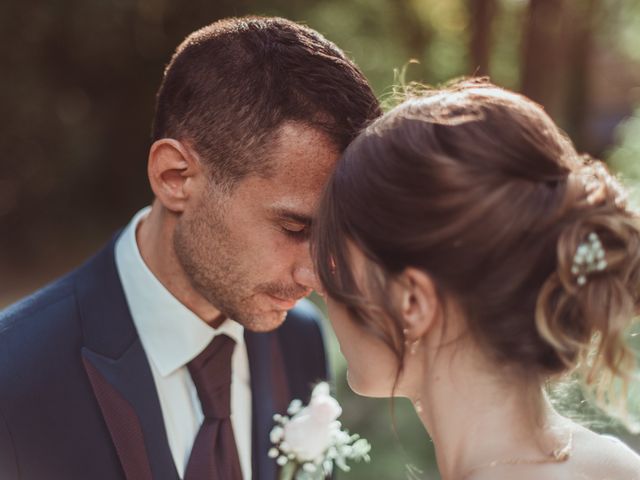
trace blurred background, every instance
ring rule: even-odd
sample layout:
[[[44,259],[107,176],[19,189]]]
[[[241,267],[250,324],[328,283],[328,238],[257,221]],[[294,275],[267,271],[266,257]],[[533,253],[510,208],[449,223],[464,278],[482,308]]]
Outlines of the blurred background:
[[[41,1],[3,0],[0,4],[0,119],[0,308],[76,266],[99,247],[142,206],[152,199],[145,172],[154,97],[164,68],[177,44],[190,32],[221,17],[249,14],[279,15],[308,24],[341,46],[360,66],[380,96],[390,93],[395,71],[415,58],[419,63],[408,66],[407,79],[435,84],[463,75],[489,75],[496,84],[520,91],[542,104],[572,138],[580,150],[606,160],[631,183],[640,177],[640,36],[640,3],[636,0],[194,0],[71,0]],[[395,434],[389,402],[356,398],[344,384],[344,363],[331,332],[327,333],[339,396],[344,405],[344,424],[372,440],[374,463],[355,466],[348,479],[401,479],[414,472],[417,478],[437,479],[432,451],[423,428],[405,401],[395,402]],[[640,440],[612,426],[595,426],[621,436],[639,451]],[[579,401],[567,397],[570,408],[577,408]]]

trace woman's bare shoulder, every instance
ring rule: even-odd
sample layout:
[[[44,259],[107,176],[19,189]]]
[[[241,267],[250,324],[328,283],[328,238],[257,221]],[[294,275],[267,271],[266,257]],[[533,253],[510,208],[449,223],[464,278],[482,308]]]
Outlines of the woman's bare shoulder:
[[[622,441],[615,437],[608,435],[601,435],[580,427],[576,434],[574,450],[575,467],[589,474],[585,478],[596,480],[602,479],[621,480],[640,480],[640,456]]]
[[[597,434],[579,426],[575,432],[572,452],[568,461],[560,463],[552,463],[533,465],[521,465],[483,470],[467,478],[470,480],[512,480],[516,477],[520,480],[539,480],[543,478],[550,480],[640,480],[640,456],[622,441],[612,436]]]

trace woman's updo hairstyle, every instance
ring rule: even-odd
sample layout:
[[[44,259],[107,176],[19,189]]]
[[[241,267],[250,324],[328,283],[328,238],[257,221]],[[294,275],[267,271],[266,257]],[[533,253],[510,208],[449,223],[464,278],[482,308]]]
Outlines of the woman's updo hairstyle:
[[[442,300],[451,299],[462,310],[471,336],[497,365],[504,365],[542,381],[578,369],[588,385],[596,387],[601,378],[628,377],[636,362],[623,337],[639,307],[640,285],[640,234],[638,217],[626,207],[623,189],[602,162],[580,155],[540,106],[520,95],[501,89],[482,79],[472,79],[410,98],[370,125],[346,150],[329,182],[321,203],[313,240],[313,250],[319,277],[329,296],[346,305],[353,318],[382,339],[396,352],[401,366],[405,354],[402,327],[388,301],[387,284],[407,267],[420,268],[431,276]],[[366,282],[367,300],[350,272],[349,242],[360,248],[369,260]]]

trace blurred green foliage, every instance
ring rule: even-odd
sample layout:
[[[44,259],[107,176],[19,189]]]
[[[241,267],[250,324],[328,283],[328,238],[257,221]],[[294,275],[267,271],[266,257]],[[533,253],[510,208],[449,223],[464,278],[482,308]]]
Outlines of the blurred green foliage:
[[[489,74],[496,84],[522,91],[536,100],[572,135],[579,148],[597,156],[610,151],[611,164],[631,179],[640,180],[640,107],[631,115],[640,98],[640,3],[635,0],[195,0],[67,0],[25,2],[6,0],[0,3],[0,105],[3,121],[0,131],[0,304],[17,295],[16,284],[26,291],[59,274],[96,247],[152,197],[146,181],[146,159],[154,96],[164,67],[176,45],[191,31],[224,16],[251,14],[279,15],[308,24],[338,44],[359,64],[380,96],[390,93],[395,70],[415,59],[406,72],[408,79],[435,84],[463,75]],[[337,392],[344,407],[344,424],[373,442],[373,463],[356,465],[348,479],[395,479],[415,477],[437,479],[433,449],[420,422],[408,402],[395,401],[395,434],[389,401],[358,398],[345,386],[344,361],[328,328]],[[560,396],[570,409],[583,405],[578,392]],[[640,448],[637,438],[626,437],[630,443]]]
[[[393,80],[393,70],[413,59],[419,61],[408,70],[409,79],[435,84],[463,75],[489,74],[497,84],[523,90],[547,107],[550,113],[573,135],[580,148],[599,154],[611,145],[614,126],[631,111],[633,82],[638,81],[632,65],[638,61],[637,38],[640,27],[640,8],[635,0],[400,0],[243,0],[195,1],[159,0],[60,0],[53,2],[25,2],[6,0],[0,4],[0,58],[4,67],[0,82],[0,104],[5,121],[0,132],[0,266],[29,269],[45,263],[56,252],[44,238],[75,249],[74,242],[94,242],[125,221],[138,206],[149,201],[151,195],[145,181],[145,163],[155,91],[172,50],[190,31],[224,16],[250,14],[280,15],[309,24],[340,45],[361,67],[380,96],[386,93]],[[527,39],[550,39],[529,49]],[[587,55],[589,69],[576,60]]]
[[[617,144],[611,150],[608,157],[610,166],[616,171],[620,172],[621,176],[629,190],[630,196],[630,201],[636,208],[640,208],[640,108],[638,108],[631,117],[622,122],[616,131]]]

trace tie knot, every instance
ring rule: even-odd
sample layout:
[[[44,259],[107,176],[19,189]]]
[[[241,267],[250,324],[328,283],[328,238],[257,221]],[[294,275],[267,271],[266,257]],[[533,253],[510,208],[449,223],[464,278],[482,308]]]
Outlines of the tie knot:
[[[226,335],[217,335],[205,349],[187,365],[197,391],[205,418],[212,419],[221,419],[230,417],[231,363],[233,351],[235,347],[235,341]]]

